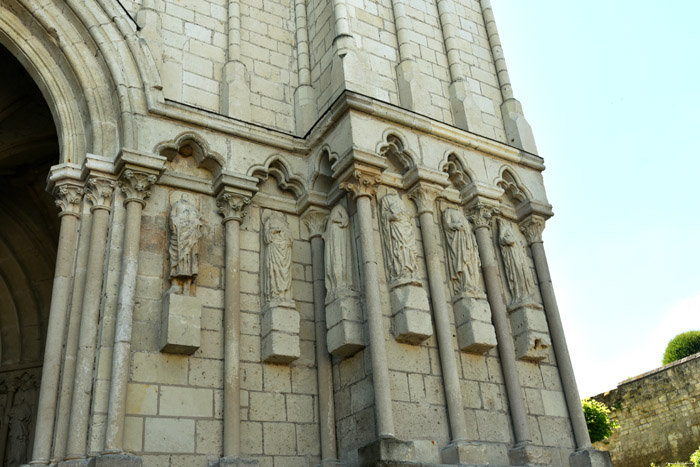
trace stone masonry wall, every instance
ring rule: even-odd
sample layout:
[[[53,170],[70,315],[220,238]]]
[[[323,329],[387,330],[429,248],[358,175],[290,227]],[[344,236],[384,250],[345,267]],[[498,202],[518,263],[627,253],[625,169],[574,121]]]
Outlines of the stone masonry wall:
[[[687,462],[690,456],[700,445],[700,402],[697,397],[700,392],[700,354],[695,354],[620,383],[616,389],[598,395],[593,398],[604,403],[612,410],[611,418],[619,422],[620,427],[608,440],[597,443],[598,448],[610,451],[615,467],[631,467],[646,466],[653,462],[659,465],[668,462]]]
[[[221,112],[220,98],[222,75],[228,52],[228,0],[152,0],[143,4],[133,1],[121,2],[134,18],[141,7],[151,8],[157,12],[159,28],[155,38],[148,37],[152,52],[161,48],[165,98],[214,112]],[[343,89],[352,89],[395,105],[400,105],[396,69],[400,61],[392,0],[355,0],[345,2],[350,30],[360,62],[368,69],[359,84],[344,82],[332,71],[336,45],[336,20],[333,3],[309,0],[306,4],[310,57],[311,78],[319,114],[324,113]],[[297,56],[295,2],[288,0],[241,0],[238,5],[240,12],[240,60],[246,67],[246,80],[250,90],[250,120],[255,123],[290,133],[295,131],[295,90],[299,83]],[[506,142],[500,108],[502,97],[479,2],[475,0],[462,0],[454,3],[460,26],[459,55],[474,102],[480,110],[483,123],[480,133],[484,136]],[[422,0],[406,6],[406,12],[412,28],[411,40],[416,43],[417,54],[415,60],[429,94],[429,102],[421,102],[416,112],[448,124],[454,122],[449,100],[450,72],[436,2]]]

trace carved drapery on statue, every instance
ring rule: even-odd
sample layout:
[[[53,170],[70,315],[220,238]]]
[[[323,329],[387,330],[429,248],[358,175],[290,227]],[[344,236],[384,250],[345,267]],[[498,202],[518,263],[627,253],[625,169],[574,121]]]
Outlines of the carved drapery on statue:
[[[264,253],[263,297],[268,304],[293,303],[292,292],[292,280],[291,273],[293,240],[287,222],[281,214],[275,213],[268,218],[264,225],[263,231]]]
[[[443,223],[446,239],[446,247],[448,263],[448,268],[450,275],[450,282],[454,295],[470,294],[483,295],[480,284],[481,280],[480,265],[477,246],[469,223],[462,212],[453,208],[447,208],[443,213]]]
[[[529,305],[537,303],[535,299],[536,290],[536,286],[532,270],[529,263],[525,249],[525,245],[521,242],[512,226],[507,222],[499,219],[499,243],[504,263],[508,289],[511,295],[511,300],[507,309],[511,310],[523,305]]]
[[[396,192],[389,191],[381,200],[380,207],[383,221],[382,226],[382,239],[387,260],[386,259],[387,270],[391,284],[396,285],[406,283],[413,283],[420,284],[416,255],[415,235],[410,218],[401,199]]]
[[[170,272],[171,288],[164,294],[160,341],[162,352],[190,355],[200,347],[201,329],[201,301],[193,294],[192,285],[198,275],[199,243],[202,236],[201,231],[202,224],[198,210],[192,202],[183,197],[172,204],[169,220],[170,236],[168,250],[170,261]],[[177,193],[173,196],[184,196]]]
[[[537,286],[533,269],[527,255],[525,243],[520,234],[510,222],[499,218],[498,223],[499,227],[497,239],[503,261],[505,279],[511,299],[507,307],[514,339],[516,357],[522,360],[535,361],[540,361],[547,357],[548,350],[551,345],[546,318],[541,305],[538,300]]]
[[[263,361],[270,363],[288,363],[300,357],[300,346],[299,335],[300,317],[293,298],[292,279],[292,254],[293,238],[285,216],[278,212],[272,211],[263,214],[262,239],[262,283],[263,315],[261,324],[262,338],[262,353]]]
[[[2,409],[0,413],[2,420],[0,424],[0,460],[5,467],[18,467],[28,462],[32,441],[32,430],[34,423],[34,415],[36,410],[40,370],[35,368],[30,370],[12,371],[0,375],[0,394],[2,398]]]
[[[458,343],[461,350],[466,352],[482,354],[486,352],[497,345],[495,330],[491,322],[491,311],[483,290],[481,274],[481,266],[477,245],[470,224],[463,212],[454,208],[448,208],[443,211],[442,219],[445,236],[445,246],[450,283],[452,290],[452,300],[456,323]]]
[[[202,224],[196,207],[189,201],[182,199],[174,204],[171,209],[169,222],[170,232],[169,250],[170,262],[170,277],[173,282],[172,285],[181,288],[180,292],[186,295],[190,295],[190,285],[196,279],[198,272],[199,241],[201,237],[201,228]]]
[[[350,230],[350,221],[347,211],[342,205],[338,205],[331,211],[326,228],[325,237],[325,274],[327,293],[325,302],[326,306],[327,346],[331,354],[343,356],[350,356],[365,347],[362,329],[362,315],[354,280],[352,245],[352,238]]]
[[[400,196],[393,190],[388,190],[380,200],[381,229],[385,267],[389,284],[395,337],[398,341],[411,344],[419,344],[433,334],[427,294],[418,272],[415,234],[411,219]]]

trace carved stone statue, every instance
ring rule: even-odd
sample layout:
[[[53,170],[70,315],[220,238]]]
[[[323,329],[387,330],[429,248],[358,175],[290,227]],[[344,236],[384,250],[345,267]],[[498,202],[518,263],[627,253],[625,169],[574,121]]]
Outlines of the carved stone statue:
[[[293,303],[291,270],[292,264],[292,247],[293,241],[287,221],[282,214],[275,212],[265,220],[263,228],[263,241],[264,245],[263,262],[264,269],[263,280],[263,292],[264,300],[268,303]]]
[[[520,241],[512,226],[506,221],[499,219],[499,243],[504,263],[508,287],[512,297],[511,302],[508,308],[512,310],[523,305],[530,305],[535,304],[536,285],[533,273],[530,267],[524,244]]]
[[[467,293],[471,295],[481,295],[480,286],[480,261],[478,253],[478,248],[468,221],[462,211],[452,208],[448,208],[443,213],[443,223],[446,239],[446,246],[450,281],[455,296]]]
[[[409,216],[405,209],[404,203],[396,192],[390,191],[381,199],[380,206],[382,221],[382,234],[389,279],[390,283],[399,283],[420,282],[417,265],[414,229]]]
[[[201,236],[201,221],[196,207],[189,201],[182,199],[173,205],[170,214],[170,239],[169,243],[171,290],[178,289],[185,295],[190,295],[190,287],[198,273],[198,257],[199,247],[198,243]]]
[[[338,205],[331,211],[325,234],[326,245],[325,252],[325,268],[327,293],[326,304],[332,302],[336,297],[350,293],[354,290],[353,281],[351,238],[349,227],[349,215],[343,206]]]
[[[30,434],[30,424],[32,416],[32,409],[27,399],[27,395],[22,391],[18,391],[13,406],[10,411],[9,418],[9,429],[7,447],[7,466],[19,466],[23,464],[27,461],[27,451]]]

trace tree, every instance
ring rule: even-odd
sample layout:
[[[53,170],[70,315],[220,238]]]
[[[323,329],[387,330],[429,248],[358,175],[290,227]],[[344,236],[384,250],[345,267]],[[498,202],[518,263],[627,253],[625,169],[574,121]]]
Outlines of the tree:
[[[609,418],[610,410],[606,405],[593,399],[588,398],[581,401],[586,422],[591,440],[591,442],[596,442],[604,440],[610,437],[615,429],[619,428],[619,425],[616,421]]]
[[[700,331],[688,331],[675,336],[668,344],[664,353],[662,364],[664,365],[681,359],[694,354],[700,352]]]

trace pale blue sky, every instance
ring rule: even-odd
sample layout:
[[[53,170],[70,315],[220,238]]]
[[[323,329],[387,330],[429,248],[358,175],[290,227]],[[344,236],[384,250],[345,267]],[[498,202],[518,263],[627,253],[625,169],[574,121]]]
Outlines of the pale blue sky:
[[[581,395],[587,397],[613,388],[621,381],[659,366],[667,341],[680,332],[700,328],[700,213],[699,204],[700,151],[694,138],[699,134],[700,94],[697,83],[700,72],[700,3],[694,0],[661,2],[643,1],[491,0],[516,98],[523,104],[525,116],[533,128],[540,155],[545,158],[544,182],[556,215],[548,221],[544,241]]]

